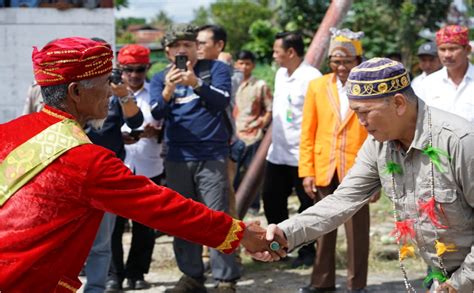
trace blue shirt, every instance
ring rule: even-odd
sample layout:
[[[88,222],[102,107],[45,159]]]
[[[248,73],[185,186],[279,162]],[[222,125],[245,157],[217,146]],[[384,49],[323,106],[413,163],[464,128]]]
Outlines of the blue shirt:
[[[225,110],[230,101],[231,79],[228,65],[217,61],[209,61],[210,65],[211,83],[206,85],[205,81],[202,86],[195,91],[189,86],[177,85],[172,98],[168,103],[164,101],[162,94],[165,84],[164,80],[167,70],[161,71],[151,79],[150,95],[153,117],[158,120],[165,118],[165,140],[168,145],[167,161],[198,161],[224,159],[228,156],[229,141],[230,135],[224,120]],[[203,69],[197,64],[193,69],[197,77]]]

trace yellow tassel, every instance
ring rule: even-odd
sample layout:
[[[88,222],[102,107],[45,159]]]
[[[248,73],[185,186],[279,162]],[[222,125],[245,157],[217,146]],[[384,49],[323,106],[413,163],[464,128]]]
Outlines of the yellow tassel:
[[[435,245],[437,256],[441,256],[445,253],[448,252],[452,252],[457,251],[455,244],[446,244],[441,242],[437,240],[435,240]]]
[[[404,244],[400,249],[400,257],[402,260],[406,258],[407,257],[414,257],[415,255],[414,251],[415,251],[414,247],[412,245],[408,244]]]

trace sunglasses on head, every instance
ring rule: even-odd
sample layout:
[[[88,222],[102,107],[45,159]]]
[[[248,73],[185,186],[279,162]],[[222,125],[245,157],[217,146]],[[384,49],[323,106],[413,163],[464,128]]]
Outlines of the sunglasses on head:
[[[147,67],[145,66],[141,66],[139,67],[134,67],[136,68],[130,67],[126,67],[122,68],[123,72],[128,73],[133,73],[131,72],[140,73],[144,73],[147,69]]]

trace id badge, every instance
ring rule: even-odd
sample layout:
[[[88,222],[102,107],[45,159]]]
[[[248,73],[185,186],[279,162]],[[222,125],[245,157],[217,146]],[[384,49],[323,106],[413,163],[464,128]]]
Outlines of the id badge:
[[[291,109],[291,107],[289,107],[286,112],[286,118],[287,122],[292,122],[293,120],[293,113]]]
[[[289,94],[287,98],[288,102],[288,107],[286,113],[286,118],[287,122],[292,122],[294,117],[293,116],[292,105],[291,101],[291,97]]]

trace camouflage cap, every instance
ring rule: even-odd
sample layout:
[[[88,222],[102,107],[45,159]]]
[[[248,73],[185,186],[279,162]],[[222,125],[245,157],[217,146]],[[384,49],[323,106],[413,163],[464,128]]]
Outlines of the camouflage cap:
[[[183,40],[196,41],[197,33],[197,27],[187,24],[172,24],[174,25],[170,25],[166,33],[162,39],[161,41],[164,48],[179,40]]]

